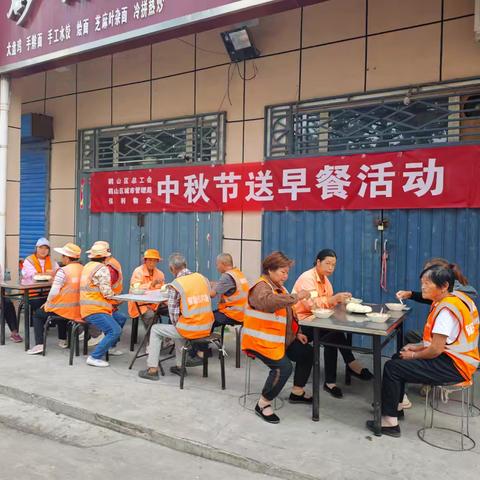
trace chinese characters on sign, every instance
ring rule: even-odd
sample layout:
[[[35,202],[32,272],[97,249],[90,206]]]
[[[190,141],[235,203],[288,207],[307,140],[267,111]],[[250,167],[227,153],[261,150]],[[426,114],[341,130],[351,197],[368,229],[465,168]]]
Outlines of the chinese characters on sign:
[[[215,166],[201,166],[124,171],[100,172],[91,175],[91,208],[93,212],[190,211],[271,210],[387,209],[400,208],[459,208],[480,206],[480,193],[476,194],[475,178],[478,178],[480,147],[470,146],[415,150],[403,152],[342,157],[320,157]]]
[[[84,17],[68,23],[53,26],[43,31],[34,32],[9,41],[4,47],[6,51],[6,57],[21,57],[23,53],[42,50],[46,45],[64,44],[68,46],[75,43],[75,37],[87,39],[94,32],[110,31],[115,34],[115,28],[137,22],[140,27],[141,21],[163,13],[166,0],[139,0],[132,5],[118,5],[100,14]],[[6,16],[19,25],[23,25],[32,6],[36,2],[32,0],[11,0],[11,6]],[[76,0],[58,0],[59,5],[72,3]],[[19,29],[19,35],[23,34],[22,29]]]

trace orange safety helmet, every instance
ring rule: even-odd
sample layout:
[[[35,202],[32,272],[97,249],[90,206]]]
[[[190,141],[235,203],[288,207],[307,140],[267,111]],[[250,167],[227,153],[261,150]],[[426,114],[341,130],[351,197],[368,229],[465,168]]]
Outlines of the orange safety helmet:
[[[155,259],[160,261],[162,259],[158,250],[154,249],[147,249],[144,254],[143,257],[145,259]]]

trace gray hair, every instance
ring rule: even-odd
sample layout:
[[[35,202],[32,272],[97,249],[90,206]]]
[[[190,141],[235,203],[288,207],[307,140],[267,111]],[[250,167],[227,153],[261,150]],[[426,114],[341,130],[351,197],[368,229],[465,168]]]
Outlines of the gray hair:
[[[221,253],[217,256],[217,260],[223,264],[228,266],[232,266],[233,268],[233,259],[230,253]]]
[[[169,267],[173,268],[175,270],[180,270],[186,268],[187,265],[185,257],[183,254],[177,252],[173,253],[169,256]]]

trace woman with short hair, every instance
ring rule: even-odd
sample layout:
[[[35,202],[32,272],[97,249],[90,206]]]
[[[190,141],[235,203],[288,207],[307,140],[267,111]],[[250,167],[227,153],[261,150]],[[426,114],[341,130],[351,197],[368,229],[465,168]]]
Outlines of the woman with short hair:
[[[262,275],[250,289],[248,295],[248,303],[245,310],[244,324],[242,338],[242,350],[262,361],[270,370],[269,374],[255,409],[256,414],[269,423],[278,424],[280,420],[273,410],[272,402],[280,393],[291,374],[293,369],[291,361],[295,362],[295,368],[293,386],[289,399],[290,403],[312,404],[312,397],[306,395],[304,388],[309,377],[313,363],[313,348],[308,344],[308,340],[299,327],[293,308],[295,303],[310,296],[309,292],[303,290],[290,295],[284,285],[293,262],[284,253],[277,251],[266,257],[262,264]]]

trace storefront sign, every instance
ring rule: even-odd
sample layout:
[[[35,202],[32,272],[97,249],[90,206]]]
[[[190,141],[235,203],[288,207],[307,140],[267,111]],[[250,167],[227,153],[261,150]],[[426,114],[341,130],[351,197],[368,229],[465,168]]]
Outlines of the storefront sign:
[[[364,155],[318,157],[216,166],[193,166],[120,171],[98,172],[91,175],[91,212],[122,212],[280,210],[331,210],[457,208],[480,207],[480,189],[477,182],[480,177],[480,146],[458,146]]]
[[[1,0],[0,5],[0,73],[14,70],[93,50],[140,37],[156,34],[218,17],[272,4],[280,3],[284,0],[90,0]]]

